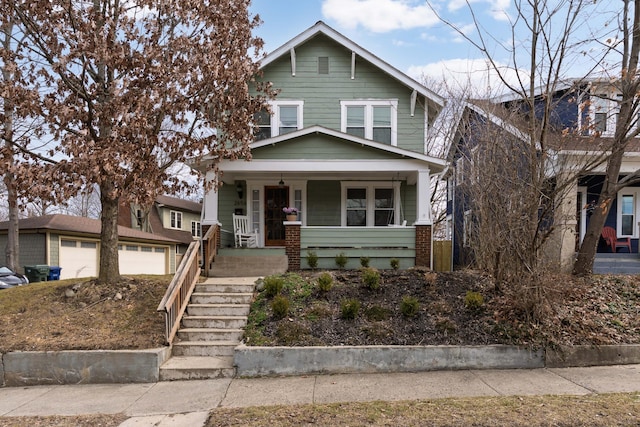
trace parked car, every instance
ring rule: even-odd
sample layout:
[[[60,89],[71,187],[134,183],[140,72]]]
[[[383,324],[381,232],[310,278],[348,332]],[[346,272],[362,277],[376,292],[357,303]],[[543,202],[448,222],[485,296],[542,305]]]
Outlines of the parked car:
[[[27,277],[14,272],[6,267],[0,267],[0,289],[6,289],[30,283]]]

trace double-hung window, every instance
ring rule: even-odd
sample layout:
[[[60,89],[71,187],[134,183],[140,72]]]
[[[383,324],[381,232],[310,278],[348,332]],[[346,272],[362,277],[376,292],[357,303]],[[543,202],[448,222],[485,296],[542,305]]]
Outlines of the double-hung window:
[[[256,140],[266,139],[295,131],[303,128],[303,101],[292,101],[281,100],[270,102],[271,113],[265,110],[258,112],[254,117],[255,124],[258,128],[256,135]]]
[[[400,184],[388,182],[342,182],[342,200],[343,206],[342,225],[347,227],[382,226],[386,226],[398,223],[400,205],[399,194]]]
[[[638,209],[638,197],[640,193],[640,188],[631,187],[622,190],[618,193],[617,204],[617,233],[618,237],[630,237],[634,238],[638,237],[637,215]]]
[[[343,100],[341,103],[341,131],[359,137],[395,146],[397,145],[397,100]]]
[[[191,221],[191,231],[192,237],[196,238],[201,236],[201,225],[200,221]]]
[[[178,211],[170,211],[170,228],[177,229],[181,229],[182,227],[182,213]]]

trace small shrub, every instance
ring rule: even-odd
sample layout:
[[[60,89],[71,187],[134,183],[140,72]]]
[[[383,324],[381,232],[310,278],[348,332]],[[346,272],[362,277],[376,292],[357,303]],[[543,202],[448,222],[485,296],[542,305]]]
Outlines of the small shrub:
[[[348,261],[348,257],[343,253],[345,252],[341,252],[341,253],[335,256],[335,262],[337,266],[341,269],[343,269],[346,265]]]
[[[360,265],[365,268],[369,267],[370,259],[369,257],[363,256],[364,257],[360,257]]]
[[[484,304],[484,298],[480,293],[472,291],[467,291],[465,297],[465,308],[472,310],[477,310],[481,309]]]
[[[290,303],[288,298],[281,295],[276,295],[271,303],[271,307],[273,312],[273,317],[277,319],[281,319],[287,316],[289,311],[289,307]]]
[[[424,275],[425,282],[430,285],[435,285],[437,280],[437,273],[433,272],[426,272]]]
[[[331,290],[331,289],[333,285],[333,278],[330,273],[324,272],[319,276],[318,281],[318,288],[321,292],[325,293]]]
[[[389,319],[391,315],[391,311],[383,307],[374,305],[368,308],[364,312],[364,314],[369,321],[381,321]]]
[[[356,299],[346,299],[341,301],[341,317],[344,319],[355,319],[358,315],[361,306],[360,302]]]
[[[419,303],[417,298],[410,296],[406,296],[402,298],[400,307],[401,313],[406,317],[414,317],[418,313],[419,309]]]
[[[318,256],[316,252],[312,251],[308,251],[307,254],[306,258],[308,266],[312,269],[313,269],[317,268],[318,262]]]
[[[380,287],[380,273],[376,269],[372,268],[364,268],[361,273],[361,279],[364,285],[368,288],[372,290],[378,290]]]
[[[280,276],[269,276],[264,279],[264,290],[266,297],[274,297],[281,292],[284,285],[284,279]]]
[[[278,325],[275,334],[278,340],[277,344],[287,346],[295,345],[306,338],[310,335],[310,330],[306,327],[297,323],[293,322],[285,322]]]
[[[390,261],[390,265],[393,270],[398,270],[399,268],[400,260],[397,258],[392,258]]]

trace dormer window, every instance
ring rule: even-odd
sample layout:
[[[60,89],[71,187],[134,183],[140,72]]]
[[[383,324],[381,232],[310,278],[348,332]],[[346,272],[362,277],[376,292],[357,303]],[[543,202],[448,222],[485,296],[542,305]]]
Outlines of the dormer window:
[[[348,101],[341,101],[341,131],[348,134],[382,143],[397,146],[397,100],[350,100]]]
[[[259,129],[256,134],[256,140],[261,140],[292,132],[303,128],[303,101],[274,101],[270,102],[272,113],[271,115],[266,111],[259,112],[254,116],[255,122]]]

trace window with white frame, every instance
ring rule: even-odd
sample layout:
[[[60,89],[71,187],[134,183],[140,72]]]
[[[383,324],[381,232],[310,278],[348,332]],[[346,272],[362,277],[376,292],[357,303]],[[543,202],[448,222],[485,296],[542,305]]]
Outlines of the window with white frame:
[[[201,223],[198,221],[191,221],[191,231],[192,237],[200,237],[201,235]]]
[[[640,192],[640,188],[627,188],[622,190],[618,193],[617,204],[617,235],[620,237],[638,237],[637,217],[638,207],[638,196]]]
[[[400,182],[342,182],[342,189],[343,216],[342,225],[347,227],[382,226],[397,224],[399,219],[399,211],[400,205],[399,194]]]
[[[397,100],[343,100],[341,103],[341,131],[359,137],[395,146],[397,145]]]
[[[259,128],[256,134],[256,140],[261,140],[292,132],[303,128],[303,101],[292,101],[281,100],[270,102],[271,114],[264,110],[259,112],[254,116],[255,124]]]
[[[177,229],[181,229],[182,227],[182,213],[178,211],[170,211],[170,228]]]

